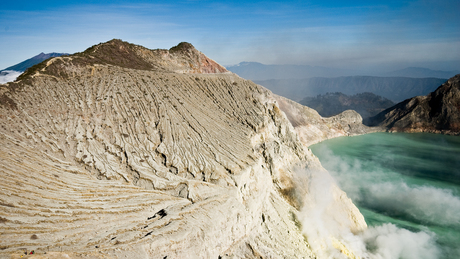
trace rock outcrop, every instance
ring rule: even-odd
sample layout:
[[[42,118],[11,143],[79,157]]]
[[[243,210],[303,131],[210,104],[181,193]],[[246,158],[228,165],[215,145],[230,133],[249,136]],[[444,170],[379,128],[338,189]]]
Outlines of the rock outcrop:
[[[419,96],[406,100],[391,107],[372,118],[371,119],[371,125],[376,125],[384,127],[389,131],[394,132],[425,132],[449,134],[457,135],[460,134],[460,74],[450,79],[434,91],[426,96]]]
[[[373,128],[363,125],[363,120],[360,114],[353,110],[347,110],[337,115],[331,117],[325,118],[319,115],[319,113],[315,110],[283,97],[274,95],[278,103],[280,108],[286,115],[298,134],[302,143],[307,147],[327,139],[343,136],[348,136],[359,135],[383,130],[378,127],[373,127]]]
[[[308,178],[298,174],[296,168],[327,174],[317,159],[300,140],[296,131],[280,108],[287,103],[264,88],[229,72],[187,43],[182,43],[169,50],[151,50],[116,39],[70,56],[54,58],[30,68],[13,83],[0,86],[0,176],[0,257],[19,257],[26,250],[52,257],[132,258],[313,258],[320,253],[312,248],[298,217],[300,208],[313,208]],[[363,217],[344,193],[335,186],[331,190],[332,200],[327,211],[342,226],[352,232],[359,232],[366,227]],[[339,236],[331,236],[339,250],[349,252]],[[299,178],[306,179],[306,186],[295,180]],[[338,120],[329,122],[347,127]],[[306,120],[310,114],[304,114],[302,118]]]
[[[394,105],[395,103],[381,96],[379,96],[369,92],[361,93],[353,95],[346,95],[339,92],[328,93],[314,97],[306,97],[298,102],[301,104],[314,109],[323,117],[329,117],[337,115],[346,110],[354,110],[362,116],[364,121],[368,118],[376,115],[386,109]]]

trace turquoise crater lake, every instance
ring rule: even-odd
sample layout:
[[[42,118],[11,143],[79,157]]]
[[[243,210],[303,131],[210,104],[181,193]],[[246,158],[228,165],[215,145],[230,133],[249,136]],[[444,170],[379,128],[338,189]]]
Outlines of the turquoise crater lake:
[[[417,133],[373,133],[354,137],[342,137],[321,142],[310,147],[313,152],[320,160],[322,164],[331,174],[339,185],[359,208],[370,228],[375,233],[365,240],[367,248],[378,258],[460,258],[460,137],[435,134]]]

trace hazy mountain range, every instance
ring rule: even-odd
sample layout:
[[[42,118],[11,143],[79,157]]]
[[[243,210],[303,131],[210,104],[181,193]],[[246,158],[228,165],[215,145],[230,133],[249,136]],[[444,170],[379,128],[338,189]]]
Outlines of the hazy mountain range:
[[[433,70],[425,68],[417,67],[409,67],[407,68],[390,72],[382,74],[382,76],[397,77],[402,77],[423,78],[431,77],[438,78],[450,78],[454,76],[455,75],[460,73],[460,70],[453,71],[449,71]]]
[[[275,93],[295,101],[299,101],[306,97],[315,97],[322,94],[339,92],[348,95],[354,95],[367,92],[384,97],[394,102],[399,102],[412,97],[421,95],[425,95],[433,91],[449,78],[460,72],[460,71],[441,71],[424,68],[414,67],[371,75],[359,75],[358,71],[352,70],[303,65],[266,65],[255,62],[242,62],[237,65],[227,67],[228,70],[233,72],[244,78],[250,79],[259,84],[269,89]]]
[[[252,80],[284,79],[300,79],[312,77],[333,77],[342,76],[355,75],[358,73],[352,70],[348,70],[324,67],[304,65],[266,65],[255,62],[242,62],[237,65],[225,67],[230,71],[235,73],[244,78]]]
[[[356,70],[304,65],[267,65],[255,62],[241,62],[239,64],[225,67],[230,71],[235,73],[244,78],[252,80],[287,79],[301,79],[315,77],[325,77],[356,76],[363,76],[398,77],[427,78],[433,77],[446,79],[452,77],[460,72],[460,70],[454,71],[446,71],[432,70],[427,68],[413,67],[387,72],[384,71],[379,73],[365,73]]]
[[[323,95],[319,95],[315,97],[307,97],[301,100],[299,103],[314,109],[322,116],[327,117],[336,115],[346,110],[354,110],[360,114],[364,119],[373,116],[394,105],[395,103],[383,97],[368,92],[366,93],[361,93],[350,96],[337,92],[335,93],[328,93]]]
[[[306,97],[313,97],[321,94],[325,94],[331,92],[340,92],[348,95],[352,95],[367,92],[373,93],[389,99],[394,102],[399,102],[412,97],[420,95],[425,95],[433,91],[447,80],[446,79],[432,78],[417,78],[395,77],[352,76],[342,77],[331,78],[319,77],[303,79],[289,79],[255,80],[254,82],[263,86],[278,94],[295,101],[299,101]]]

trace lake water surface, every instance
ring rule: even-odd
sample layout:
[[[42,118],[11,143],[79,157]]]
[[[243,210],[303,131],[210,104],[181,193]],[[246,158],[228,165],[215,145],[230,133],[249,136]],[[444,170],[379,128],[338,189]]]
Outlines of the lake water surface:
[[[310,147],[315,155],[319,157],[322,164],[332,175],[338,184],[359,208],[369,226],[369,233],[362,234],[367,247],[375,258],[460,258],[460,137],[435,134],[417,133],[373,133],[360,136],[338,138],[325,141]]]

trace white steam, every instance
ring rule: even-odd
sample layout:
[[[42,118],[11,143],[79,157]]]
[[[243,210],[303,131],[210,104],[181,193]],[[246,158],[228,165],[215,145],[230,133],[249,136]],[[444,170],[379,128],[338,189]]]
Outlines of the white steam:
[[[351,165],[339,157],[333,155],[331,151],[327,149],[320,149],[322,161],[330,170],[330,172],[339,183],[341,187],[353,201],[363,204],[379,211],[384,211],[411,218],[419,222],[445,226],[451,226],[460,227],[460,197],[456,196],[451,189],[443,189],[430,186],[425,186],[409,185],[402,180],[400,176],[390,172],[369,171],[363,169],[363,165],[356,159]]]
[[[369,258],[384,259],[400,258],[409,259],[430,259],[439,258],[440,252],[435,243],[434,234],[422,232],[415,233],[405,229],[401,229],[392,224],[386,224],[379,226],[370,228],[359,235],[369,249]]]
[[[307,189],[303,192],[299,193],[304,193],[303,202],[303,206],[298,216],[302,224],[302,230],[308,241],[314,253],[320,258],[347,258],[344,254],[340,252],[340,243],[345,245],[348,249],[354,251],[366,251],[365,246],[360,237],[353,234],[350,229],[351,223],[337,204],[334,193],[338,190],[334,180],[327,171],[312,171],[302,170],[297,172],[297,185],[299,189],[301,185]]]
[[[367,194],[364,202],[368,203],[373,202],[378,203],[378,209],[386,211],[391,211],[412,218],[421,222],[426,222],[438,225],[453,226],[460,226],[460,199],[453,194],[451,190],[446,190],[427,186],[411,187],[401,181],[396,183],[384,183],[371,185],[365,190]]]
[[[435,236],[430,232],[419,232],[415,233],[408,230],[399,228],[392,224],[387,224],[375,227],[371,227],[360,233],[354,235],[350,229],[352,222],[344,214],[336,202],[334,196],[335,181],[327,171],[310,171],[302,170],[297,172],[297,186],[303,186],[306,190],[304,192],[303,207],[298,217],[302,224],[302,230],[314,252],[319,258],[347,258],[344,253],[349,253],[362,258],[383,259],[413,259],[417,258],[424,259],[430,259],[439,258],[440,252],[435,242]],[[390,188],[389,192],[396,190]],[[375,189],[377,193],[381,190]],[[389,197],[387,202],[391,203]]]
[[[3,84],[9,82],[13,82],[22,72],[10,70],[5,70],[0,73],[0,84]]]

